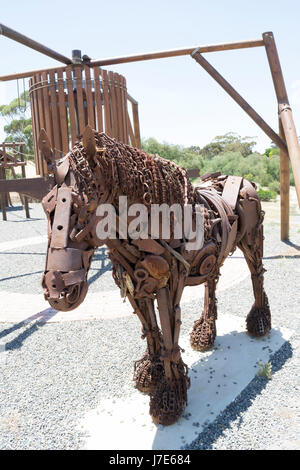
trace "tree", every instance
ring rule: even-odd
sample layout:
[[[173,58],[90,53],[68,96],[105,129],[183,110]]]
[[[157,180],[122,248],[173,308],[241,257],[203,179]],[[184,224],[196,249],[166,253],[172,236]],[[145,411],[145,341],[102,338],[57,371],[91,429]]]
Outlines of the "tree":
[[[229,132],[224,135],[216,136],[211,143],[205,146],[201,151],[202,156],[209,159],[213,158],[223,152],[240,152],[244,158],[253,153],[253,147],[257,144],[253,137],[242,137],[237,134],[233,132]]]
[[[147,153],[152,154],[157,154],[161,157],[173,161],[179,165],[188,169],[198,169],[202,168],[203,164],[203,159],[199,152],[200,148],[198,147],[193,147],[185,148],[181,146],[165,143],[159,143],[156,139],[152,138],[148,138],[142,142],[142,147]]]
[[[6,134],[5,142],[9,142],[13,141],[18,142],[25,142],[25,146],[24,151],[26,155],[33,155],[34,152],[33,147],[32,122],[30,115],[30,103],[29,92],[25,91],[20,96],[20,97],[13,100],[7,105],[0,105],[0,114],[5,120],[7,124],[3,127]],[[28,158],[33,160],[33,156]]]

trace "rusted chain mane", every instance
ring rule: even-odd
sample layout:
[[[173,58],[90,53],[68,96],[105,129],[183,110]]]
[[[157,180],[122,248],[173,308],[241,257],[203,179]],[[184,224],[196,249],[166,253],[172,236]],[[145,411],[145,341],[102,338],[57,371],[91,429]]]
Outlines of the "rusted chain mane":
[[[75,145],[69,155],[70,166],[74,172],[79,191],[94,197],[99,192],[100,180],[104,180],[106,188],[110,193],[113,200],[119,193],[128,196],[130,200],[141,200],[147,205],[154,203],[160,204],[165,203],[169,204],[178,203],[182,205],[188,203],[194,203],[194,190],[187,176],[186,170],[172,162],[155,155],[150,155],[141,150],[137,149],[116,141],[103,133],[99,133],[95,131],[94,134],[97,147],[97,152],[92,163],[88,159],[84,148],[80,142]]]

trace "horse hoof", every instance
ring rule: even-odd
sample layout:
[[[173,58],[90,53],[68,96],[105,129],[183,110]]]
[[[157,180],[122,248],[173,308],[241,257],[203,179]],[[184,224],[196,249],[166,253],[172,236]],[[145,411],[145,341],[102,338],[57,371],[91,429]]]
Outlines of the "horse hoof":
[[[168,382],[166,378],[160,382],[155,390],[150,397],[150,414],[154,423],[166,426],[174,424],[182,414],[187,404],[187,390],[189,386],[189,380],[187,376],[183,376]]]
[[[163,365],[159,357],[155,357],[150,355],[151,354],[146,353],[141,359],[135,362],[134,369],[134,375],[133,380],[135,381],[135,385],[138,390],[144,393],[150,394],[153,390],[154,391],[159,381],[163,378],[164,374],[164,370]]]
[[[209,322],[201,319],[196,321],[195,322],[192,331],[190,335],[190,341],[191,347],[195,350],[200,352],[204,352],[212,348],[216,335],[215,322]]]
[[[246,325],[248,333],[252,336],[257,337],[261,337],[266,335],[270,331],[271,327],[271,317],[269,307],[267,303],[266,303],[265,307],[261,309],[258,308],[254,305],[250,311],[246,319]]]

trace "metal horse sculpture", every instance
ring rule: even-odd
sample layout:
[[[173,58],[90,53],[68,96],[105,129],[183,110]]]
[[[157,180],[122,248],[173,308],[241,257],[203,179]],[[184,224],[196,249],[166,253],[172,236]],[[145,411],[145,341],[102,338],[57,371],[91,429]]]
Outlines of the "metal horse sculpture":
[[[263,287],[263,213],[254,184],[240,177],[224,176],[219,173],[203,176],[201,185],[194,188],[188,180],[185,170],[166,160],[115,141],[103,133],[98,133],[87,126],[82,138],[62,160],[55,162],[48,138],[42,129],[39,141],[40,149],[57,183],[43,200],[43,206],[48,219],[48,236],[49,240],[45,273],[42,282],[45,297],[54,309],[66,311],[74,309],[83,301],[88,289],[87,276],[95,248],[106,243],[113,268],[113,277],[123,296],[128,298],[142,325],[143,338],[147,339],[147,350],[143,357],[135,363],[134,379],[139,390],[150,394],[150,413],[155,423],[169,425],[177,421],[187,404],[187,390],[190,384],[187,365],[182,360],[179,339],[181,320],[180,301],[184,287],[205,283],[204,309],[199,320],[195,321],[190,337],[191,346],[198,351],[204,351],[212,347],[216,334],[217,303],[215,293],[220,269],[226,257],[238,247],[242,250],[251,273],[255,301],[246,320],[247,330],[251,336],[264,336],[271,329],[271,318],[268,300]],[[162,204],[203,204],[204,244],[200,250],[187,251],[185,239],[145,239],[133,240],[120,238],[101,240],[96,236],[97,206],[110,202],[118,212],[118,198],[121,194],[127,196],[130,203],[140,202],[149,207],[151,203]],[[159,321],[158,323],[154,303],[156,299]]]

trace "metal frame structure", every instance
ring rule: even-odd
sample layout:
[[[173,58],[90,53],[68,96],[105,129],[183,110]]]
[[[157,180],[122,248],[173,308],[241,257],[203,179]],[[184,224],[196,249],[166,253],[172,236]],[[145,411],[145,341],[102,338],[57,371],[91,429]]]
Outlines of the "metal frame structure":
[[[3,142],[0,146],[0,178],[5,181],[7,176],[5,172],[10,171],[14,182],[18,179],[14,168],[21,167],[21,174],[23,179],[26,179],[26,171],[25,169],[26,163],[24,160],[24,151],[23,151],[25,144],[24,142],[17,142],[7,143]],[[12,205],[9,193],[1,192],[0,195],[0,202],[3,220],[7,220],[6,207],[8,204]],[[30,216],[27,196],[23,196],[21,191],[19,192],[19,196],[27,218],[31,217]],[[19,156],[19,159],[16,157]]]
[[[78,65],[78,61],[83,66],[95,67],[141,61],[188,55],[195,59],[217,82],[256,123],[280,149],[280,185],[281,207],[281,240],[289,239],[289,162],[291,162],[299,206],[300,206],[300,148],[294,123],[292,111],[290,106],[273,33],[269,32],[264,32],[261,39],[243,41],[170,50],[95,60],[91,60],[85,55],[82,60],[73,54],[72,60],[1,24],[0,25],[0,34],[10,38],[66,64]],[[204,53],[240,49],[252,48],[255,47],[264,47],[266,52],[271,72],[278,103],[279,123],[279,131],[277,134],[244,99],[201,54]],[[33,70],[26,72],[0,76],[0,81],[5,81],[28,77],[44,72],[44,70]],[[59,71],[58,67],[46,71]],[[0,191],[4,183],[0,182]]]

